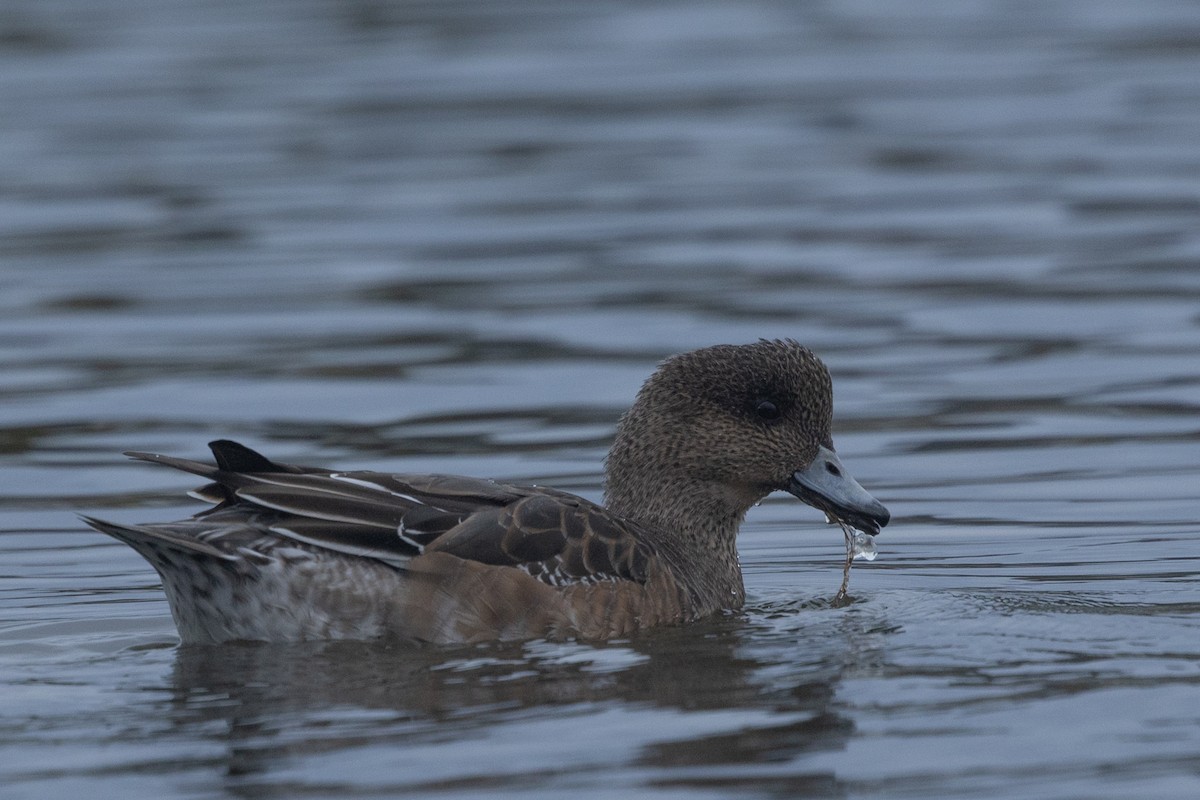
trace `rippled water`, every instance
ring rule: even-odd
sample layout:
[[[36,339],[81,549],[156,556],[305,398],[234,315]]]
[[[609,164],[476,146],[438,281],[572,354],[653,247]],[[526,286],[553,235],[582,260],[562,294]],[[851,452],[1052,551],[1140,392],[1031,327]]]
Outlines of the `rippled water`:
[[[1193,2],[652,3],[117,2],[113,0],[14,1],[0,9],[0,759],[4,797],[619,796],[1097,798],[1200,797],[1200,138],[1200,11]],[[676,351],[763,336],[793,336],[819,351],[835,374],[837,447],[850,468],[895,514],[875,562],[855,564],[849,608],[829,607],[841,577],[842,533],[789,497],[772,498],[750,514],[741,541],[749,601],[744,613],[600,646],[544,643],[447,649],[361,644],[179,648],[155,573],[129,549],[82,528],[76,511],[133,522],[192,514],[187,477],[126,463],[126,448],[200,456],[209,438],[240,438],[281,460],[380,469],[446,471],[550,483],[599,497],[602,459],[616,418],[658,359]]]

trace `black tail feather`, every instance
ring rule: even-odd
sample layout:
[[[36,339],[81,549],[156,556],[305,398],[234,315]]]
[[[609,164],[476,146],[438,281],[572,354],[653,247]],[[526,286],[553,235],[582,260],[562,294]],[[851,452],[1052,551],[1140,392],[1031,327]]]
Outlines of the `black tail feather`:
[[[226,472],[257,473],[283,472],[288,473],[297,471],[295,467],[277,464],[251,448],[231,440],[222,439],[210,442],[208,446],[213,454],[219,469]]]

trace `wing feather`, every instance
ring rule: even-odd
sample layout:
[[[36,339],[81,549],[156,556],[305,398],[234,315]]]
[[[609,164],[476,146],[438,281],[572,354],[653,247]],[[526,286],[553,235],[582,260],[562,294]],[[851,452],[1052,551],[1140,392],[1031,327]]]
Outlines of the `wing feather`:
[[[212,481],[192,494],[218,505],[198,516],[217,520],[241,519],[265,535],[295,541],[352,556],[371,558],[401,568],[421,552],[435,551],[486,564],[513,567],[553,585],[614,580],[646,581],[650,561],[659,556],[636,524],[621,519],[585,499],[560,491],[456,476],[392,474],[365,471],[341,472],[276,463],[235,442],[213,442],[218,465],[138,452],[133,457],[200,475]]]

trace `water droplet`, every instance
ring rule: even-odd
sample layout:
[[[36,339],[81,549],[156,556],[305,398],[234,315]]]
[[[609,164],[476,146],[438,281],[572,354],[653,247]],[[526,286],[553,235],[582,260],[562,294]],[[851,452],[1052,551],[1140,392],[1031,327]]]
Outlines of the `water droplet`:
[[[855,530],[853,533],[851,545],[853,558],[857,559],[861,557],[867,561],[872,561],[877,557],[877,552],[874,537],[861,531]]]

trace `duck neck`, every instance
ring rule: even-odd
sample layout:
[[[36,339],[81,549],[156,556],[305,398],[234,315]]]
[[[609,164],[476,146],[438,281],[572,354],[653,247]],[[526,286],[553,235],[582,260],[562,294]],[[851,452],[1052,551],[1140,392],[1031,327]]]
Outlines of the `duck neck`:
[[[605,505],[612,512],[639,525],[650,541],[675,569],[692,593],[693,612],[698,616],[724,609],[740,608],[744,601],[744,585],[737,552],[736,537],[747,509],[724,495],[720,488],[657,467],[645,468],[630,462],[624,450],[614,447],[606,465]]]

